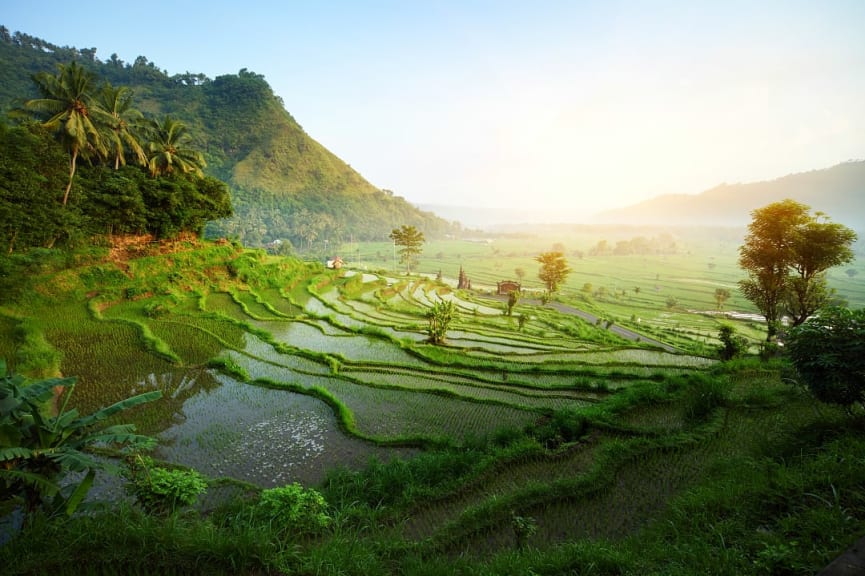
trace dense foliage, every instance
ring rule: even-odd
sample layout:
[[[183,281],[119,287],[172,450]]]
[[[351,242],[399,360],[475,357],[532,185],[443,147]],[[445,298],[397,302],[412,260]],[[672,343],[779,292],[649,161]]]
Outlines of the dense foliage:
[[[138,507],[126,501],[107,501],[105,510],[61,519],[35,515],[25,531],[0,531],[0,565],[11,574],[149,573],[268,574],[721,574],[813,574],[863,533],[865,522],[863,418],[853,410],[814,405],[813,397],[781,380],[783,361],[733,360],[746,346],[731,327],[719,331],[720,350],[707,334],[719,324],[706,314],[697,334],[677,325],[692,302],[720,308],[731,295],[704,291],[611,290],[618,307],[601,308],[591,301],[591,285],[573,301],[564,289],[555,308],[522,299],[518,333],[498,301],[418,276],[394,280],[391,272],[326,270],[318,263],[269,256],[228,242],[183,247],[135,246],[111,253],[35,249],[0,260],[0,353],[8,351],[20,369],[50,373],[84,367],[81,391],[92,405],[139,388],[170,391],[135,417],[161,431],[167,421],[205,422],[212,425],[160,448],[194,446],[210,479],[182,466],[145,463],[129,475]],[[167,172],[167,161],[144,169],[104,157],[83,164],[59,219],[76,217],[88,230],[181,229],[196,217],[186,200],[204,181]],[[170,78],[141,57],[129,67],[115,58],[100,64],[92,50],[84,60],[110,71],[112,83],[132,74],[162,96],[181,86],[195,89],[187,108],[202,109],[204,100],[245,107],[244,120],[275,100],[261,77],[247,71],[214,80],[191,74]],[[830,341],[811,367],[836,369],[852,378],[817,372],[817,379],[844,388],[861,381],[861,348],[861,313],[827,313],[793,331],[829,326],[846,341]],[[315,490],[278,474],[281,455],[302,445],[306,461],[328,455],[315,452],[316,441],[355,441],[336,453],[341,465],[358,451],[378,449],[389,457],[332,469]],[[227,170],[237,179],[274,176],[252,142],[275,137],[273,132],[246,133],[226,122],[222,141],[205,150],[212,170]],[[0,397],[0,408],[28,395],[39,400],[18,411],[16,426],[41,439],[81,440],[60,430],[68,423],[92,431],[62,406],[56,420],[44,416],[51,381]],[[313,189],[305,200],[326,210],[292,204],[293,243],[310,250],[339,230],[327,198]],[[3,127],[37,167],[41,152],[63,158],[70,152],[38,126]],[[7,170],[23,183],[6,191],[9,198],[38,197],[49,177],[61,196],[68,179],[65,169],[32,179],[10,163]],[[236,480],[244,470],[229,461],[235,446],[266,464],[259,476],[278,485],[267,490]],[[569,273],[562,248],[536,257],[548,296]],[[14,481],[23,477],[8,466],[35,452],[25,446],[3,447],[0,477]],[[663,331],[629,314],[675,316],[676,327]],[[176,111],[147,106],[169,136]],[[45,49],[44,44],[0,31],[0,40]],[[242,150],[250,162],[219,162],[226,149]],[[453,324],[448,347],[422,342],[426,318],[432,342],[442,341]],[[619,311],[606,319],[569,307]],[[278,228],[262,223],[254,232],[264,241]],[[584,261],[576,273],[600,283],[603,273],[584,276],[592,263]],[[9,229],[7,241],[13,248],[26,231]],[[69,511],[84,492],[77,490],[62,502]],[[306,400],[315,405],[319,420],[299,408]],[[27,241],[22,245],[46,245],[56,234]],[[188,399],[211,404],[197,415]],[[200,117],[187,124],[193,131],[211,119]],[[70,244],[84,234],[70,231],[61,241]],[[484,246],[477,262],[493,259]],[[259,198],[281,199],[263,188]],[[2,214],[18,217],[11,202]],[[715,363],[718,351],[732,361]],[[502,274],[490,263],[491,279]],[[736,321],[739,330],[759,330]],[[608,299],[605,286],[595,296]]]
[[[63,207],[62,200],[66,178],[64,151],[45,130],[36,125],[10,126],[0,124],[0,226],[0,239],[3,251],[8,253],[32,247],[61,246],[71,247],[89,243],[93,236],[111,234],[150,234],[157,238],[173,237],[184,231],[202,233],[207,221],[231,214],[230,200],[226,186],[215,178],[181,174],[151,177],[145,168],[138,166],[123,166],[117,169],[104,165],[84,165],[79,168],[67,205]]]
[[[135,434],[133,425],[106,425],[105,421],[116,413],[158,398],[162,393],[155,391],[135,396],[83,417],[74,409],[66,410],[75,382],[74,378],[55,378],[33,381],[16,374],[7,373],[5,363],[0,361],[0,484],[0,519],[20,507],[29,517],[40,511],[71,514],[77,509],[92,485],[97,471],[107,469],[110,465],[87,450],[93,446],[109,444],[152,448],[153,439]],[[62,403],[55,416],[44,415],[48,401],[54,398],[58,389]],[[86,474],[79,482],[61,482],[70,471]]]
[[[791,330],[788,339],[790,357],[800,377],[816,397],[822,401],[848,406],[858,403],[865,406],[865,309],[854,310],[838,307],[830,307],[820,311],[819,315]]]
[[[99,259],[95,251],[66,255],[76,269],[53,268],[58,251],[31,250],[25,274],[35,289],[0,310],[0,343],[19,361],[51,349],[63,352],[62,370],[84,369],[78,398],[93,403],[140,386],[165,390],[164,398],[136,416],[149,425],[180,415],[214,424],[159,448],[168,451],[194,442],[199,464],[169,455],[143,487],[148,506],[111,502],[107,513],[55,521],[37,521],[0,548],[0,562],[11,574],[119,571],[126,573],[318,574],[563,574],[594,566],[597,574],[810,574],[850,544],[862,528],[861,419],[830,405],[814,410],[814,398],[780,380],[780,365],[748,359],[716,365],[712,360],[665,353],[614,339],[608,330],[524,298],[520,311],[532,317],[521,333],[498,302],[423,277],[327,270],[322,265],[245,250],[229,243],[199,244],[196,250],[179,242],[176,251],[160,254],[159,248],[132,249],[119,264]],[[315,436],[295,435],[293,404],[314,399],[331,423],[331,440],[354,438],[354,450],[380,449],[385,458],[335,469],[316,485],[292,486],[293,476],[276,476],[282,456]],[[445,347],[424,342],[425,314],[438,301],[452,301],[459,310]],[[235,444],[268,469],[260,476],[275,479],[274,493],[227,479],[244,471],[231,460]],[[207,497],[188,507],[202,485],[169,461],[191,464],[209,476]],[[217,411],[244,412],[252,406],[251,419],[229,425]],[[186,408],[202,400],[211,406],[200,414]],[[703,304],[712,308],[712,289],[703,289]],[[337,460],[352,458],[352,448],[336,453]],[[661,293],[652,304],[665,312]],[[218,383],[207,373],[224,369]],[[269,427],[274,419],[290,428]],[[728,320],[743,332],[747,324]]]

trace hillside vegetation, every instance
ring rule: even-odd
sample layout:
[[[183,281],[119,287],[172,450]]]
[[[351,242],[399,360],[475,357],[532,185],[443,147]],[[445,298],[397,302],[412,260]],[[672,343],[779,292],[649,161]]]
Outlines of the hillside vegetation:
[[[115,55],[102,61],[96,57],[96,49],[60,47],[34,37],[0,28],[0,111],[9,112],[26,99],[37,96],[31,76],[39,72],[54,72],[57,65],[77,62],[113,85],[131,87],[137,108],[156,119],[169,115],[185,123],[207,162],[206,174],[229,183],[234,217],[210,224],[209,235],[233,237],[249,245],[260,245],[286,239],[298,249],[323,249],[326,239],[332,247],[342,240],[384,239],[395,225],[413,224],[432,238],[456,231],[453,225],[427,212],[423,212],[392,192],[378,189],[307,134],[274,94],[263,76],[245,69],[212,79],[192,72],[170,76],[142,55],[131,63],[120,62]]]

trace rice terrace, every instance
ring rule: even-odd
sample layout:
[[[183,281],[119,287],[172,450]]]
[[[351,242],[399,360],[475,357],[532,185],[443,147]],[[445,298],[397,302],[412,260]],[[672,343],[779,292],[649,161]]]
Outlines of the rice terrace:
[[[480,559],[512,550],[557,550],[578,538],[614,543],[628,540],[676,501],[672,514],[687,514],[711,470],[730,470],[703,489],[723,490],[714,506],[731,506],[738,479],[728,463],[746,468],[763,490],[770,489],[777,450],[789,452],[844,415],[824,407],[816,412],[804,391],[783,381],[773,363],[719,364],[718,325],[733,322],[757,355],[766,329],[757,320],[722,314],[713,298],[714,285],[734,285],[734,252],[715,251],[712,267],[697,248],[674,255],[637,257],[599,256],[574,259],[574,272],[558,295],[549,301],[539,280],[524,279],[523,296],[508,315],[507,299],[495,294],[495,279],[520,266],[530,270],[533,247],[507,238],[484,243],[455,241],[431,243],[420,268],[437,272],[407,274],[371,263],[383,245],[346,246],[362,258],[339,269],[222,243],[176,241],[166,254],[158,245],[126,247],[74,270],[47,275],[18,310],[4,309],[3,341],[14,370],[28,359],[13,343],[51,347],[65,372],[78,378],[72,403],[83,414],[135,394],[159,390],[162,398],[123,413],[124,418],[160,441],[150,455],[164,465],[195,469],[211,480],[203,510],[247,493],[294,483],[321,489],[341,525],[320,554],[365,524],[368,538],[401,542],[419,554]],[[440,301],[452,303],[456,311],[443,345],[430,344],[427,333],[430,308]],[[861,301],[863,290],[838,273],[832,277],[846,299]],[[472,270],[473,289],[455,288],[460,268]],[[759,547],[779,546],[768,528]],[[724,308],[750,311],[746,303],[734,298]],[[110,482],[101,491],[118,493]]]
[[[147,12],[128,2],[102,11],[4,6],[4,17],[67,38],[159,51],[178,69],[256,63],[233,74],[170,73],[149,60],[54,44],[0,23],[0,574],[7,575],[480,576],[864,575],[865,563],[865,187],[863,88],[848,72],[865,68],[861,7],[846,2],[636,7],[633,3],[462,3],[445,1],[387,6],[371,3],[280,3],[220,10],[183,2]],[[287,105],[377,178],[401,191],[374,185],[304,130]]]

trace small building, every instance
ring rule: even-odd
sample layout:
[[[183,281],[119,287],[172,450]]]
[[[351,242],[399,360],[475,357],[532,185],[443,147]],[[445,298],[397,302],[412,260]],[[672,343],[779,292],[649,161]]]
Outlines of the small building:
[[[334,256],[336,257],[326,259],[326,267],[330,269],[340,269],[343,265],[343,260],[338,256]]]
[[[521,284],[517,282],[510,280],[506,280],[497,282],[497,295],[507,295],[513,292],[521,291]]]

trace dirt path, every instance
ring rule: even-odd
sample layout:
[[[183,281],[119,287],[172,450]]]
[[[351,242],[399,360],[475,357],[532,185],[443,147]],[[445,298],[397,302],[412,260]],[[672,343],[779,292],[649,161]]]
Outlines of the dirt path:
[[[855,543],[849,549],[818,573],[818,576],[865,576],[865,536]]]

